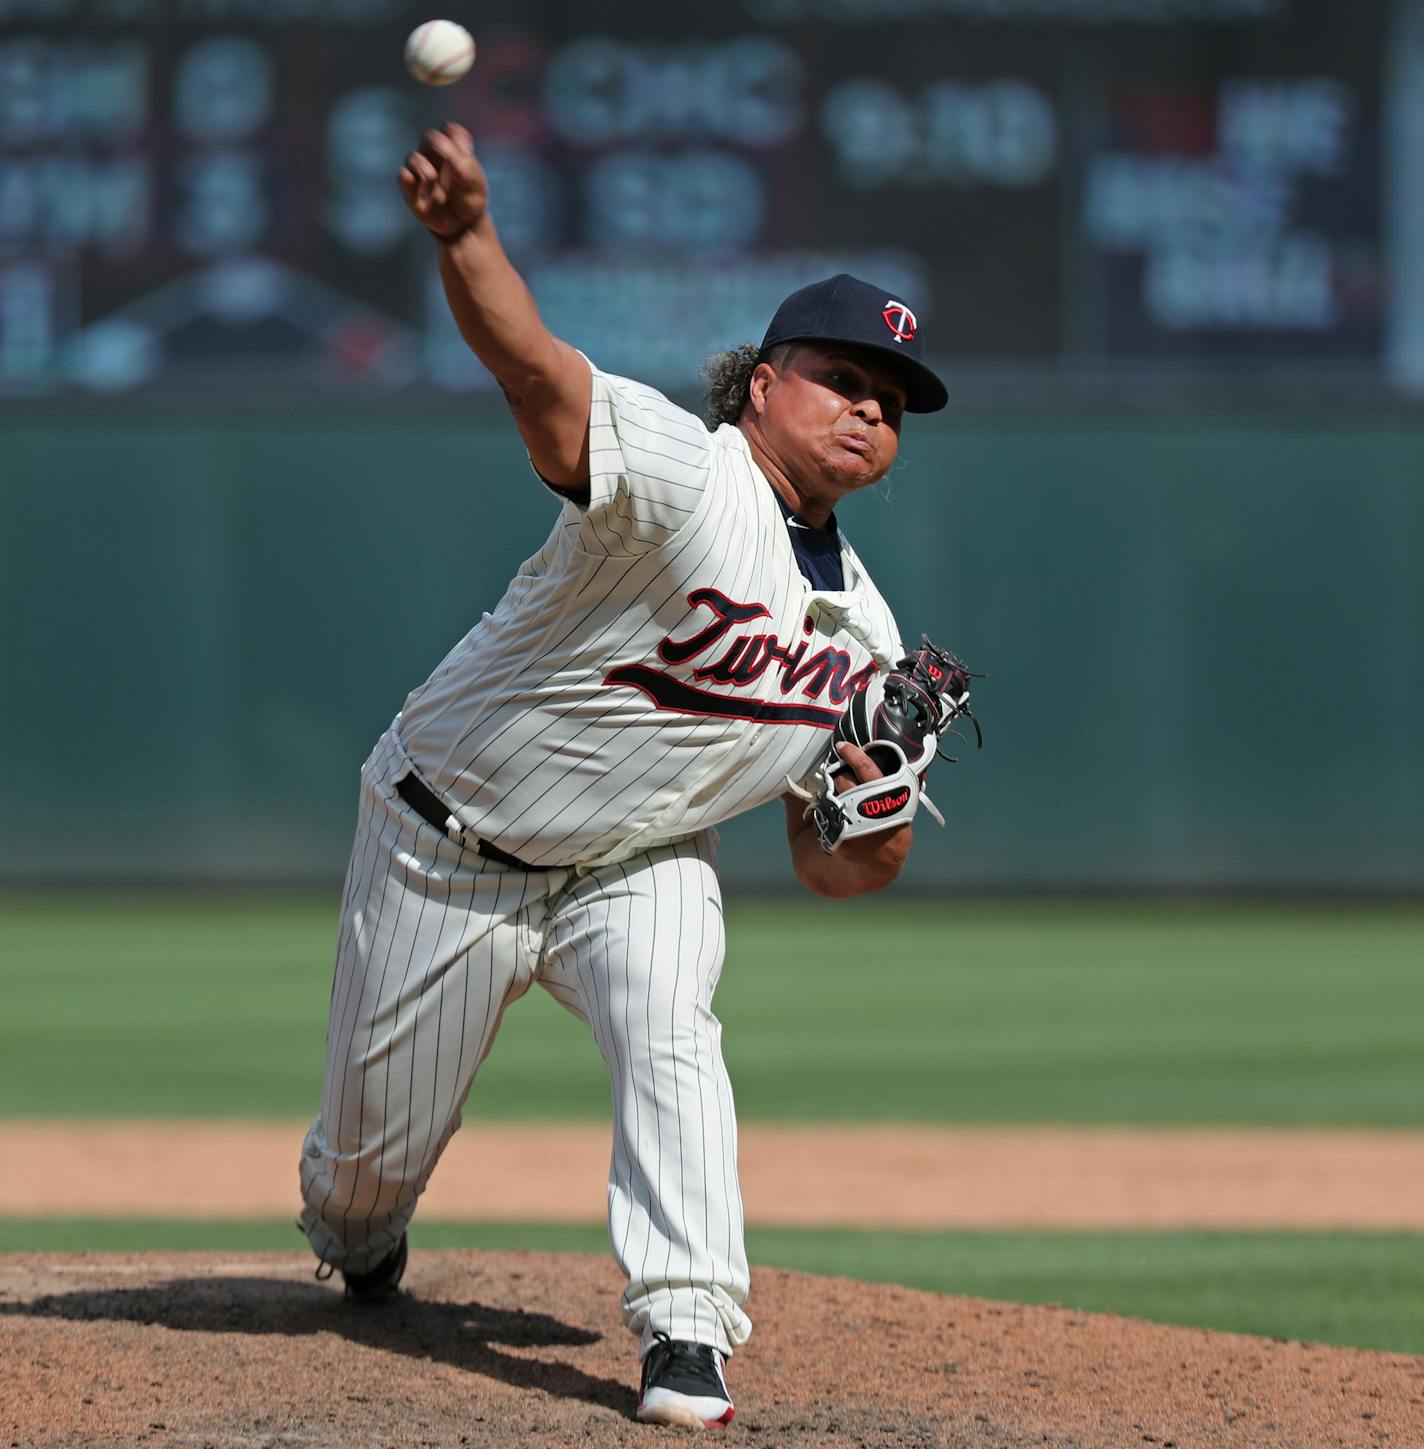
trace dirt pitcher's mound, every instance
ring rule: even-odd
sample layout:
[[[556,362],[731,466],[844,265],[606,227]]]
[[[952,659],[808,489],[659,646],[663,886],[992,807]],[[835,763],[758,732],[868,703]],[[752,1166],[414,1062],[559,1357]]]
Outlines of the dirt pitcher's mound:
[[[0,1445],[165,1444],[201,1446],[655,1445],[679,1434],[634,1423],[634,1345],[617,1320],[618,1274],[610,1261],[566,1255],[448,1253],[416,1254],[406,1296],[386,1307],[350,1307],[334,1284],[318,1285],[304,1255],[22,1255],[0,1258]],[[1061,1449],[1368,1446],[1415,1446],[1424,1438],[1424,1359],[1182,1329],[1055,1309],[1012,1306],[762,1269],[753,1282],[756,1336],[729,1374],[739,1409],[727,1437],[769,1447],[1057,1446]]]

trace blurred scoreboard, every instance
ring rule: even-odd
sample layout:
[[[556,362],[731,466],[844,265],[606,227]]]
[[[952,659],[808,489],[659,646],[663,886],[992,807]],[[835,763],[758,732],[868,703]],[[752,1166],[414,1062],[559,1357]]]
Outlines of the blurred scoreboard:
[[[1387,289],[1379,151],[1386,0],[736,0],[712,14],[634,0],[604,7],[500,0],[443,11],[473,30],[480,49],[472,75],[446,91],[416,86],[400,65],[404,34],[430,12],[396,0],[0,0],[0,397],[138,392],[253,400],[318,390],[482,389],[490,385],[447,319],[428,243],[404,207],[393,174],[424,128],[450,116],[470,127],[489,174],[496,223],[554,329],[607,366],[674,390],[692,385],[704,353],[760,334],[777,301],[796,285],[844,268],[914,303],[933,354],[954,372],[988,362],[1131,376],[1146,368],[1254,372],[1264,365],[1368,368],[1379,360]]]

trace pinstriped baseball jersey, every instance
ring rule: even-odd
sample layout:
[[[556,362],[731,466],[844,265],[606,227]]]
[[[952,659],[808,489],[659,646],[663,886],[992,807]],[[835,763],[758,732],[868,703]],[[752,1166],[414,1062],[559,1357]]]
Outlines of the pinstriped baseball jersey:
[[[467,830],[536,865],[603,865],[681,839],[776,797],[814,766],[851,694],[901,652],[893,616],[848,544],[844,546],[845,591],[813,591],[799,571],[776,498],[739,429],[727,423],[714,432],[654,390],[594,368],[590,422],[590,500],[585,508],[566,502],[544,547],[520,568],[505,595],[406,701],[396,728],[412,764]]]

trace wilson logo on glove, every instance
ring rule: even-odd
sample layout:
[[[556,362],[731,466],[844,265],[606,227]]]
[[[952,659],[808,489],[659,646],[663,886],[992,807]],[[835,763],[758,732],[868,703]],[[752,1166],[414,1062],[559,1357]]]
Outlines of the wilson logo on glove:
[[[905,787],[863,800],[858,807],[858,812],[862,817],[877,818],[901,810],[909,801],[911,794],[911,787]]]

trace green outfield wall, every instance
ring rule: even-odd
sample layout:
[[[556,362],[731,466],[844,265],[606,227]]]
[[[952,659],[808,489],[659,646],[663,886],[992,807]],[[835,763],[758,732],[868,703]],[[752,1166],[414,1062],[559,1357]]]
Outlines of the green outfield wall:
[[[975,694],[988,740],[983,754],[935,771],[932,792],[950,818],[950,829],[920,828],[910,875],[920,886],[1421,888],[1424,875],[1424,418],[1411,414],[1367,416],[912,419],[892,483],[845,506],[841,520],[912,635],[926,629],[989,673]],[[335,881],[345,864],[359,763],[406,693],[499,595],[512,568],[539,545],[553,512],[502,415],[395,417],[388,411],[308,420],[11,420],[0,435],[0,753],[0,880],[175,878]],[[765,811],[724,828],[724,869],[734,881],[787,880],[780,811]]]

